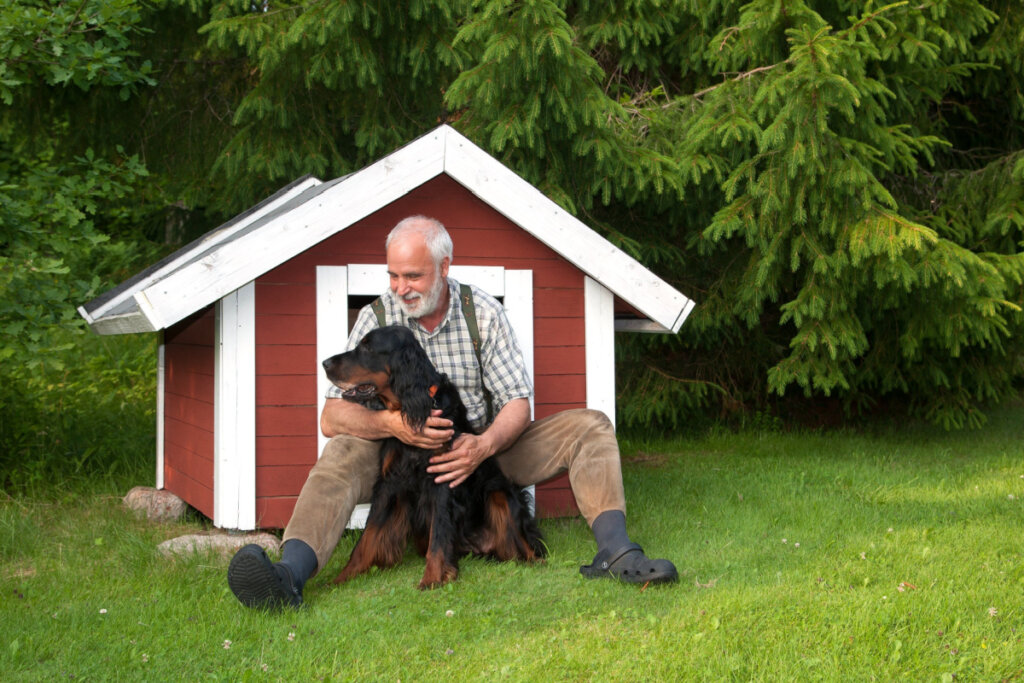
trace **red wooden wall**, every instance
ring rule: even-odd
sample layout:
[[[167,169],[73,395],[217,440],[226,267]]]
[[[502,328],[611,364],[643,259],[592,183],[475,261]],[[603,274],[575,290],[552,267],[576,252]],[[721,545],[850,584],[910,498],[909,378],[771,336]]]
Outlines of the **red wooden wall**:
[[[164,387],[164,487],[177,495],[208,517],[213,518],[214,428],[214,360],[215,318],[213,306],[186,319],[164,331],[165,370]]]
[[[455,243],[454,262],[461,265],[502,266],[508,269],[533,270],[535,330],[535,417],[541,418],[564,409],[586,407],[583,277],[580,271],[447,176],[440,176],[256,280],[256,390],[257,411],[256,474],[257,523],[266,529],[285,526],[301,486],[316,458],[318,426],[316,376],[316,265],[346,265],[354,263],[384,263],[384,239],[392,227],[403,218],[417,213],[437,218],[447,227]],[[537,488],[538,511],[543,517],[577,512],[565,475]],[[346,340],[338,339],[338,352]]]

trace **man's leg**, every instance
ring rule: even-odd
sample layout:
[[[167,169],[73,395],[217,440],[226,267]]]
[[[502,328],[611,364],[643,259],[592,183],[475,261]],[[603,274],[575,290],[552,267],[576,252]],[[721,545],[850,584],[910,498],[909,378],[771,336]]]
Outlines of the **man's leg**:
[[[611,576],[636,583],[675,581],[678,577],[676,569],[669,560],[650,560],[640,546],[630,541],[625,525],[625,501],[618,444],[610,420],[600,411],[583,409],[562,412],[532,423],[512,447],[497,457],[498,464],[513,481],[521,485],[535,484],[566,471],[578,506],[594,535],[598,550],[593,562],[579,570],[587,577]]]
[[[320,458],[308,475],[283,536],[282,561],[272,564],[260,546],[249,545],[239,550],[229,564],[228,583],[236,596],[245,606],[256,607],[297,606],[301,604],[303,584],[328,562],[357,503],[369,502],[379,469],[379,443],[341,435],[328,442]]]

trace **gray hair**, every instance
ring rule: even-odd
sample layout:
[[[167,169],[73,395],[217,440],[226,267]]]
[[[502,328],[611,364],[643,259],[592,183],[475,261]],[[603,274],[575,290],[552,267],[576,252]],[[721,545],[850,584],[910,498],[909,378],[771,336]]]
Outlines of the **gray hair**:
[[[393,228],[386,239],[385,249],[389,248],[394,240],[414,233],[422,236],[434,262],[435,266],[439,268],[442,261],[447,257],[451,263],[453,256],[453,241],[441,222],[435,219],[420,215],[415,215],[403,219]]]

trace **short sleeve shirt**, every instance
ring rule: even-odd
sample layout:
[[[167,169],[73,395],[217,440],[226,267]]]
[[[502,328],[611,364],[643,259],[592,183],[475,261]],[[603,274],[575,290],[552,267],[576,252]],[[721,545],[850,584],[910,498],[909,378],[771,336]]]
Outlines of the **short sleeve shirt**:
[[[501,304],[483,290],[471,285],[481,344],[480,364],[475,354],[469,329],[460,304],[459,283],[450,277],[447,281],[449,290],[449,304],[445,319],[431,332],[426,331],[417,320],[406,315],[399,306],[390,289],[381,297],[387,325],[402,325],[410,328],[439,372],[446,374],[459,390],[472,425],[480,431],[487,426],[484,386],[491,392],[495,414],[512,399],[532,397],[533,388],[524,363],[521,349]],[[360,312],[348,339],[347,350],[353,349],[366,333],[379,326],[371,306],[365,306]],[[327,391],[326,398],[341,398],[342,392],[332,385]]]

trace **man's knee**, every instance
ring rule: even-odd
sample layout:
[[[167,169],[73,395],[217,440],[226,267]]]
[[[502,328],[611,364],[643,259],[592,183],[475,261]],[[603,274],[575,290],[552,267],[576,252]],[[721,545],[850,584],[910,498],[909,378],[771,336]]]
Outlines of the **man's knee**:
[[[602,439],[615,441],[614,427],[610,419],[604,412],[594,409],[575,409],[566,411],[562,414],[571,426],[573,434],[581,439],[593,440]]]
[[[585,416],[584,419],[594,428],[614,430],[611,420],[607,414],[602,411],[594,409],[581,409],[581,413]]]

